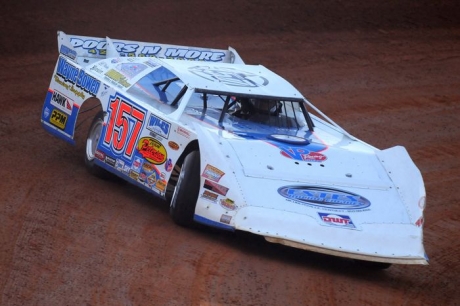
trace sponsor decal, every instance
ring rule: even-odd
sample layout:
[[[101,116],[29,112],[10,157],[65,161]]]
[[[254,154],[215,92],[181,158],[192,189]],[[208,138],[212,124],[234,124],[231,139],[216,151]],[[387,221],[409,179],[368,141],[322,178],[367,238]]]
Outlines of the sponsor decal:
[[[73,84],[77,83],[79,72],[80,70],[76,67],[70,63],[65,59],[65,58],[61,57],[58,60],[57,71],[56,69],[56,74],[64,79],[65,82],[69,82]]]
[[[99,41],[92,39],[83,39],[74,37],[70,37],[70,42],[75,49],[81,48],[85,50],[90,54],[96,54],[105,55],[106,53],[106,48],[107,44],[105,40],[103,41]],[[104,52],[101,51],[103,50]]]
[[[84,39],[76,37],[71,37],[70,41],[74,48],[77,49],[81,48],[89,54],[100,55],[106,55],[107,44],[106,40]],[[118,53],[122,56],[140,56],[153,56],[159,51],[154,48],[149,48],[149,46],[145,46],[141,52],[145,53],[139,53],[139,44],[134,43],[114,42],[113,43]]]
[[[176,131],[179,135],[183,136],[188,139],[189,137],[190,139],[190,132],[187,130],[179,126],[178,126]]]
[[[303,161],[312,162],[322,162],[326,160],[327,158],[326,156],[320,153],[316,152],[310,152],[307,154],[302,154],[302,159]]]
[[[108,94],[108,90],[110,87],[104,83],[102,83],[103,87],[102,92],[101,90],[100,96],[103,97],[107,95]]]
[[[152,57],[167,58],[200,61],[222,61],[225,56],[225,52],[214,50],[199,50],[188,48],[184,48],[144,43],[138,43],[118,41],[113,41],[113,45],[119,54],[124,57]],[[99,40],[93,38],[71,37],[70,41],[74,49],[82,49],[92,55],[106,55],[107,42],[103,39]]]
[[[162,164],[166,161],[167,157],[167,153],[165,147],[157,140],[153,138],[149,137],[143,137],[138,141],[137,149],[142,156],[147,160],[152,163],[156,165]]]
[[[51,99],[51,104],[69,115],[71,115],[73,102],[67,97],[61,93],[55,90],[52,94]]]
[[[202,193],[201,198],[211,201],[215,203],[217,201],[218,195],[218,194],[212,192],[207,190],[204,190],[203,195]]]
[[[69,84],[63,81],[62,82],[60,78],[58,75],[54,75],[54,80],[55,82],[63,87],[74,94],[75,96],[80,98],[83,100],[87,99],[86,98],[84,91],[80,91],[72,84],[69,85]]]
[[[64,45],[61,45],[60,49],[60,53],[65,56],[69,57],[70,59],[75,60],[76,56],[77,56],[77,52],[70,48]]]
[[[145,182],[147,180],[147,176],[145,172],[140,172],[139,174],[139,178],[138,178],[140,182]]]
[[[124,161],[120,159],[116,159],[116,161],[115,168],[120,171],[122,171],[125,165],[125,162]]]
[[[157,176],[156,173],[155,173],[151,174],[151,175],[147,177],[147,182],[149,186],[154,186],[157,180]]]
[[[114,85],[119,85],[125,88],[129,88],[132,84],[128,82],[126,77],[124,75],[117,71],[113,69],[111,69],[105,73],[106,79],[105,77],[106,80]]]
[[[220,219],[220,221],[221,223],[230,224],[232,217],[232,216],[227,215],[223,214]]]
[[[313,207],[340,210],[345,210],[349,211],[354,210],[362,210],[368,208],[371,204],[369,200],[357,194],[346,191],[333,188],[320,187],[316,186],[283,186],[278,189],[278,193],[282,196],[296,203]]]
[[[161,190],[159,191],[164,192],[166,188],[166,181],[164,180],[157,180],[155,185],[156,189]]]
[[[133,170],[130,170],[129,175],[133,180],[137,181],[139,177],[139,173]]]
[[[64,130],[66,125],[67,119],[68,118],[66,114],[63,113],[56,109],[53,109],[50,119],[50,123],[63,130]]]
[[[131,170],[130,165],[125,164],[123,167],[122,172],[126,174],[128,174],[130,171]]]
[[[211,165],[207,164],[202,174],[202,176],[216,182],[220,182],[219,181],[225,173],[217,168]]]
[[[310,144],[304,147],[298,148],[276,144],[281,150],[280,154],[285,157],[307,162],[322,162],[328,159],[327,157],[318,151],[324,150],[327,146],[316,144]],[[269,142],[273,144],[275,142]]]
[[[156,166],[146,161],[144,161],[144,162],[140,168],[139,181],[146,183],[144,184],[151,188],[156,186],[155,185],[160,178],[160,174]]]
[[[59,76],[64,79],[65,82],[69,82],[75,85],[79,88],[95,97],[99,89],[101,83],[97,80],[91,76],[87,74],[84,70],[81,70],[74,66],[70,63],[64,58],[60,57],[57,64],[56,73]],[[68,88],[67,89],[71,90],[73,89]]]
[[[116,159],[113,158],[107,155],[106,154],[105,163],[113,167],[115,167],[116,163]]]
[[[344,228],[356,228],[356,227],[349,216],[345,215],[339,215],[335,214],[323,213],[320,212],[318,213],[322,221],[327,225]]]
[[[45,107],[44,112],[44,118],[48,118],[50,114],[50,109],[47,107]]]
[[[103,152],[99,150],[96,150],[95,153],[95,157],[100,160],[103,161],[105,161],[106,154]]]
[[[224,208],[232,211],[237,209],[237,207],[234,202],[234,201],[228,198],[225,198],[220,200],[220,205]]]
[[[206,179],[204,184],[203,186],[204,188],[212,191],[224,196],[226,195],[229,189],[229,188],[223,186],[207,179]]]
[[[162,137],[166,139],[168,139],[171,125],[169,122],[163,120],[156,116],[152,114],[151,114],[146,127],[149,130]]]
[[[266,86],[269,82],[267,79],[257,74],[252,73],[229,67],[229,68],[207,66],[203,65],[188,68],[190,72],[194,74],[207,80],[214,82],[223,83],[229,86],[240,87],[248,87],[252,88]]]
[[[133,162],[132,167],[133,170],[139,172],[142,164],[142,159],[138,157],[136,157]]]
[[[168,158],[165,163],[165,171],[170,172],[172,170],[173,166],[172,160],[169,158]]]
[[[121,71],[125,75],[129,78],[133,78],[147,68],[147,66],[143,64],[133,63],[122,63],[117,66],[117,69]]]
[[[169,141],[168,144],[169,147],[173,150],[177,151],[179,149],[179,145],[175,142],[173,141]]]
[[[207,51],[196,50],[184,48],[167,48],[165,52],[164,57],[170,59],[179,59],[197,61],[208,61],[217,62],[221,61],[225,55],[225,53],[220,51],[211,51],[205,50]]]
[[[152,68],[158,67],[161,65],[151,59],[148,59],[148,60],[143,63]]]
[[[142,171],[143,171],[150,174],[150,173],[154,171],[155,167],[155,166],[147,162],[144,162],[142,166]]]
[[[99,74],[103,74],[104,71],[97,66],[99,65],[93,65],[89,70],[92,72],[98,73]]]

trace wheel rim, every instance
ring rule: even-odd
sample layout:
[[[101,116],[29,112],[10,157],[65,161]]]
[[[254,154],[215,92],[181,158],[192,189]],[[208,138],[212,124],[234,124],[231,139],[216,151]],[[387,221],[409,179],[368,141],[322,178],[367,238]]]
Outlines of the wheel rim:
[[[95,157],[96,148],[99,141],[102,129],[102,120],[99,119],[92,127],[87,139],[86,146],[86,154],[89,161],[93,160]]]

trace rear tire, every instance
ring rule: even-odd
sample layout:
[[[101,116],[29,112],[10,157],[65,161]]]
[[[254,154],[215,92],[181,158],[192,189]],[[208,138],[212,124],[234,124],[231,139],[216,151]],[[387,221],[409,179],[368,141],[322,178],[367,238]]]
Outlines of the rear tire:
[[[185,158],[180,170],[170,203],[170,215],[175,223],[182,226],[189,226],[193,223],[193,219],[200,186],[200,158],[199,151],[191,151]]]
[[[86,141],[85,154],[85,164],[88,171],[92,174],[100,178],[104,179],[108,179],[112,176],[108,171],[95,164],[94,160],[98,143],[101,136],[104,122],[104,112],[100,111],[95,116],[89,129]]]

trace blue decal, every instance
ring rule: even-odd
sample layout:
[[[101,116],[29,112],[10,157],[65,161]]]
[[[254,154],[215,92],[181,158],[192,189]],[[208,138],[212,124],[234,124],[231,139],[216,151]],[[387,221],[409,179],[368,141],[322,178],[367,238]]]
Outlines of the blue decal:
[[[169,135],[171,124],[167,122],[152,114],[149,119],[148,124],[146,128],[166,139],[170,136]]]
[[[63,81],[68,81],[74,84],[77,82],[78,72],[79,74],[79,69],[68,62],[67,62],[66,58],[60,57],[58,61],[57,70],[56,72],[58,76],[60,76],[65,80]]]
[[[61,45],[60,52],[62,54],[68,57],[73,60],[75,60],[76,56],[77,56],[77,52],[70,48],[64,45]]]
[[[360,195],[337,189],[313,186],[283,186],[278,189],[278,193],[282,196],[293,201],[303,205],[307,205],[315,207],[339,210],[358,210],[367,208],[371,205],[370,201]]]
[[[56,74],[64,79],[64,81],[69,82],[73,84],[94,96],[96,95],[99,89],[101,83],[90,75],[86,74],[84,70],[81,70],[74,66],[70,63],[64,58],[60,57],[58,61],[57,69],[56,70]]]
[[[90,75],[86,74],[84,70],[80,70],[78,78],[76,85],[81,88],[85,91],[93,95],[94,96],[96,95],[99,89],[101,83]]]
[[[181,59],[186,60],[210,61],[213,62],[221,62],[225,56],[225,53],[220,51],[215,51],[205,50],[203,51],[186,48],[168,48],[165,52],[165,58]]]
[[[94,55],[106,55],[107,42],[104,40],[99,40],[89,39],[85,40],[73,37],[69,40],[75,49],[79,49],[80,48],[84,50],[89,54]],[[129,44],[122,42],[113,42],[113,44],[120,56],[125,56],[132,55],[136,54],[138,47],[139,49],[139,44]]]

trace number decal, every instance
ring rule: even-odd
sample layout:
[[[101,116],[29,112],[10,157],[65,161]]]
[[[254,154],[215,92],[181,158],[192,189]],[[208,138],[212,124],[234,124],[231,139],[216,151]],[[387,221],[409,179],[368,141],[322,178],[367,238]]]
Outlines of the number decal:
[[[145,116],[145,111],[135,107],[130,103],[117,96],[112,100],[110,101],[108,109],[109,114],[109,118],[103,143],[107,146],[112,148],[115,153],[122,154],[130,159],[132,155],[135,147],[136,141],[141,132]]]

